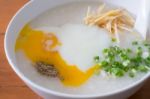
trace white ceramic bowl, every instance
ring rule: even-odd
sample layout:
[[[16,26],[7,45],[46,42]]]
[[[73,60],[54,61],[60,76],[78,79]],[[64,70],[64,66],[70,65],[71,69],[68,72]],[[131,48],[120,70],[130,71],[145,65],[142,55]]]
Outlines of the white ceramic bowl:
[[[116,92],[110,93],[111,94],[99,95],[98,94],[96,95],[74,95],[57,92],[49,89],[47,89],[39,85],[35,82],[34,82],[25,75],[28,73],[23,73],[23,69],[19,68],[19,66],[17,65],[14,48],[16,39],[20,30],[21,30],[26,23],[33,19],[40,14],[48,9],[64,4],[70,2],[77,1],[75,2],[80,2],[81,0],[32,0],[33,1],[30,1],[18,11],[9,24],[6,32],[5,39],[5,50],[7,58],[10,64],[13,69],[22,80],[35,92],[41,96],[45,98],[57,99],[64,98],[73,98],[77,99],[85,98],[85,99],[89,98],[110,99],[123,99],[128,97],[137,91],[149,77],[150,73],[146,74],[142,79],[130,85],[123,89]],[[121,6],[127,9],[131,12],[136,16],[140,7],[140,1],[143,1],[141,0],[92,0],[93,2],[96,1],[102,1],[110,3]],[[86,2],[87,0],[82,0]]]

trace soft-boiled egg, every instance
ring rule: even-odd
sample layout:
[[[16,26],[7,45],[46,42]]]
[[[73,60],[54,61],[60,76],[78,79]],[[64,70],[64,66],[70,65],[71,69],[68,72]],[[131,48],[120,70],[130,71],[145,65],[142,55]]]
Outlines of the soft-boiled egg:
[[[78,86],[82,84],[88,80],[94,73],[97,67],[98,66],[94,66],[93,58],[97,55],[101,55],[102,50],[110,45],[111,41],[110,37],[109,37],[107,32],[94,26],[89,26],[91,27],[81,24],[68,24],[61,27],[38,27],[40,28],[33,29],[28,25],[25,26],[22,30],[16,42],[16,51],[19,50],[23,50],[23,51],[28,58],[33,62],[42,61],[51,64],[53,64],[55,67],[59,72],[61,77],[63,77],[63,80],[61,80],[64,85],[73,86]]]

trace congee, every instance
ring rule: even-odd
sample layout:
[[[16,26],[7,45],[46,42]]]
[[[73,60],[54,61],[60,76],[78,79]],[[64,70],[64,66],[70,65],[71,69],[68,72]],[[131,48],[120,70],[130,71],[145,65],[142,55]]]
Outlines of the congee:
[[[41,85],[45,88],[65,93],[76,94],[104,94],[112,92],[125,88],[139,80],[149,71],[150,67],[150,45],[147,41],[142,38],[140,34],[133,30],[135,19],[134,15],[125,9],[120,7],[117,7],[112,5],[99,2],[75,2],[56,7],[46,11],[25,25],[20,32],[16,41],[15,49],[18,66],[28,72],[27,76],[34,82]]]

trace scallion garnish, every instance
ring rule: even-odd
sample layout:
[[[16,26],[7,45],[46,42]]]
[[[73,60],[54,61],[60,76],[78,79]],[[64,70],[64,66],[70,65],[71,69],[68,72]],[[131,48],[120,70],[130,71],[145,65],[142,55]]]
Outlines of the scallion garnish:
[[[136,45],[135,48],[135,50],[131,50],[130,48],[123,48],[116,46],[110,46],[109,48],[105,48],[103,51],[104,57],[103,59],[99,60],[99,58],[97,55],[94,59],[94,60],[98,60],[100,62],[96,63],[106,72],[112,75],[114,75],[118,77],[120,77],[124,76],[125,72],[126,74],[127,72],[130,77],[134,77],[135,76],[137,72],[147,72],[149,70],[150,66],[150,52],[149,50],[150,48],[146,46],[148,46],[150,45],[146,43],[146,45],[141,45],[141,43],[137,41],[135,41],[131,43],[133,44],[131,45]],[[145,49],[147,48],[148,52],[146,53],[148,53],[146,58],[143,58],[143,53],[145,53],[143,49]],[[145,46],[145,48],[142,47]],[[131,53],[132,52],[134,53]]]
[[[95,62],[99,62],[99,58],[100,60],[99,56],[95,56],[94,58]]]
[[[116,38],[112,38],[112,42],[116,42],[117,41]]]
[[[132,44],[133,45],[138,45],[138,42],[137,41],[133,41]]]

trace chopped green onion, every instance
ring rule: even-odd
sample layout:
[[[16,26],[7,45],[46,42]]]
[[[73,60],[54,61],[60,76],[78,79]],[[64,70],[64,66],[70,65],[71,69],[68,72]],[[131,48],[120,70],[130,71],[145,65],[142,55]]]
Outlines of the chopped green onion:
[[[100,60],[99,56],[95,56],[94,58],[95,62],[99,62],[99,58]]]
[[[150,47],[150,44],[146,41],[143,42],[144,46],[148,47],[149,45]]]
[[[108,49],[104,49],[103,52],[103,53],[107,53],[108,51]]]
[[[127,60],[123,62],[123,66],[125,66],[125,67],[129,65],[130,61],[131,60]]]
[[[112,68],[111,70],[111,74],[113,74],[118,77],[120,77],[124,75],[124,71],[122,69],[118,68]]]
[[[127,47],[127,51],[128,53],[132,52],[132,50],[128,48]]]
[[[108,62],[106,61],[102,61],[101,64],[103,66],[108,65]]]
[[[150,45],[146,43],[145,45],[144,43],[144,46],[148,46]]]
[[[146,47],[145,48],[143,43],[135,41],[131,43],[133,44],[131,45],[139,45],[137,46],[133,46],[136,48],[132,50],[129,48],[123,48],[116,46],[110,46],[109,48],[105,48],[103,51],[103,55],[104,55],[102,60],[99,59],[99,56],[96,56],[94,59],[99,66],[106,72],[112,75],[114,75],[118,77],[120,77],[124,76],[124,73],[129,73],[127,74],[131,77],[133,77],[135,76],[137,72],[147,72],[150,68],[150,47]],[[145,44],[145,46],[147,46],[150,44]],[[146,57],[144,58],[142,57],[146,55]],[[145,51],[146,49],[146,53],[145,55]]]
[[[129,75],[132,79],[135,75],[135,73],[131,72],[129,72]]]
[[[116,38],[112,38],[112,42],[116,42],[117,41]]]
[[[138,66],[138,70],[142,72],[147,72],[148,70],[149,69],[145,66]]]
[[[132,44],[133,45],[138,45],[138,42],[137,41],[133,41]]]

